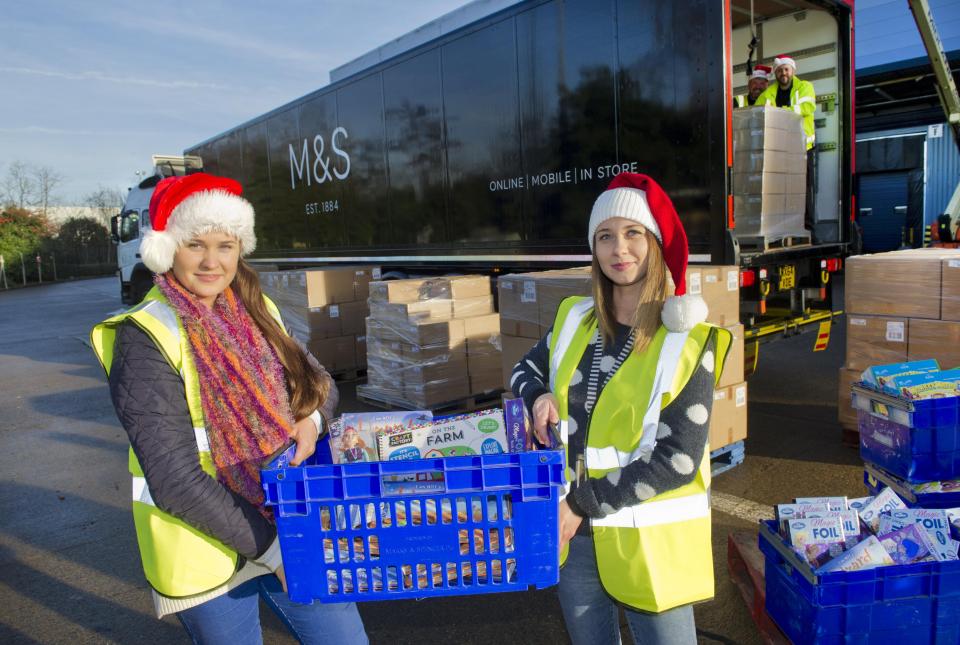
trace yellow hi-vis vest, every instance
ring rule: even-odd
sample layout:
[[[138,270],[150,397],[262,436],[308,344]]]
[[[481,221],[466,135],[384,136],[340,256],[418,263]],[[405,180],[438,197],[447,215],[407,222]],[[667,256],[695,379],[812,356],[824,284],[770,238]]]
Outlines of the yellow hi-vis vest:
[[[815,130],[814,115],[816,108],[816,93],[811,82],[794,77],[790,97],[790,105],[782,109],[792,110],[797,114],[802,116],[802,122],[805,135],[806,149],[810,150],[815,144]],[[776,107],[778,83],[774,82],[770,84],[764,92],[759,95],[754,105],[759,106]]]
[[[675,607],[711,598],[714,594],[709,496],[710,461],[708,445],[692,482],[591,522],[600,580],[608,595],[634,609],[659,613]],[[600,478],[652,453],[661,411],[681,392],[701,361],[710,361],[704,353],[711,331],[717,328],[718,336],[714,365],[718,379],[732,338],[727,331],[703,323],[688,332],[670,333],[662,325],[642,354],[631,353],[601,391],[586,431],[585,462],[589,478]],[[568,388],[573,374],[598,327],[591,297],[565,299],[559,307],[550,344],[550,385],[559,403],[560,433],[566,450],[568,443]],[[566,469],[568,482],[574,478],[570,467]],[[566,549],[561,555],[561,564],[566,560]]]
[[[749,107],[751,106],[749,102],[748,95],[736,95],[734,98],[735,107],[740,108]]]
[[[190,596],[210,590],[228,581],[238,569],[239,555],[228,546],[158,508],[153,500],[142,469],[131,447],[129,451],[128,464],[132,479],[133,496],[132,509],[143,569],[147,580],[156,591],[168,597]],[[112,365],[117,328],[126,320],[131,320],[148,334],[184,382],[186,398],[196,440],[201,468],[211,477],[217,477],[209,446],[200,396],[199,379],[188,340],[178,316],[155,285],[142,302],[125,312],[96,325],[91,332],[91,344],[108,377]],[[265,298],[268,310],[280,322],[279,311],[269,299]]]

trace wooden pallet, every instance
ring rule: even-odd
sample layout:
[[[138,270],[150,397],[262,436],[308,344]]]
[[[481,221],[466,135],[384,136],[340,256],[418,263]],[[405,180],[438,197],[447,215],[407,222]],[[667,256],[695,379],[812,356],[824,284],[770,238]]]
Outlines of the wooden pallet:
[[[716,476],[733,468],[739,465],[744,461],[745,455],[744,443],[742,440],[711,451],[711,475]]]
[[[764,557],[757,544],[758,536],[756,531],[750,532],[745,531],[728,534],[727,562],[730,578],[738,588],[745,602],[762,640],[768,645],[788,645],[790,641],[771,618],[765,608],[765,592]]]
[[[797,235],[777,236],[738,236],[738,242],[742,251],[751,252],[765,252],[773,250],[779,250],[807,246],[811,245],[812,239],[809,234],[795,234]]]
[[[433,404],[427,407],[435,413],[449,414],[458,413],[468,413],[498,405],[503,390],[498,389],[481,393],[477,393],[470,396],[440,403]],[[415,409],[419,407],[415,403],[399,397],[395,397],[360,386],[357,390],[357,400],[367,404],[387,411]]]

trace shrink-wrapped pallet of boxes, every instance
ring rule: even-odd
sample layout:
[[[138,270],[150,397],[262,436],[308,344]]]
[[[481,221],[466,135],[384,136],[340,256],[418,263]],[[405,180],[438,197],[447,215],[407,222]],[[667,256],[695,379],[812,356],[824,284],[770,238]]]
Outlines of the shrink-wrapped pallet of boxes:
[[[430,409],[456,402],[473,396],[498,392],[502,387],[499,378],[501,345],[499,317],[495,312],[489,276],[468,275],[460,276],[373,282],[370,287],[370,316],[366,321],[368,366],[368,382],[358,388],[358,394],[370,401],[392,406]]]
[[[733,145],[734,149],[733,186],[737,236],[748,240],[756,238],[758,245],[764,241],[776,241],[787,237],[808,236],[804,226],[806,179],[806,146],[801,117],[793,112],[777,108],[755,107],[733,111]]]
[[[857,432],[857,416],[851,408],[851,384],[860,380],[860,373],[872,366],[935,358],[944,370],[960,366],[960,250],[928,248],[907,250],[851,257],[846,262],[845,299],[847,342],[845,363],[839,374],[838,419],[845,432]]]
[[[261,272],[260,276],[263,292],[276,303],[289,333],[306,345],[311,352],[330,373],[336,375],[355,372],[366,368],[365,351],[365,320],[368,314],[368,291],[370,282],[380,277],[380,267],[363,266],[285,271]]]
[[[560,302],[569,296],[589,296],[591,292],[590,267],[579,267],[574,269],[505,275],[498,278],[501,337],[503,350],[502,375],[505,389],[509,390],[510,379],[514,366],[553,325]],[[711,448],[716,449],[742,440],[746,435],[746,387],[744,381],[744,328],[739,322],[739,269],[734,266],[690,266],[687,271],[687,292],[704,297],[709,309],[708,322],[726,328],[734,337],[715,396],[715,412],[711,421]]]

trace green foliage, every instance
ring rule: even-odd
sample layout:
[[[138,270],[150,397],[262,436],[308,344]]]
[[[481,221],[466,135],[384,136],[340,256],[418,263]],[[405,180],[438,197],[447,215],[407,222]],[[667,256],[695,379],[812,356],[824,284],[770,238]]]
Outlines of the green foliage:
[[[49,234],[50,228],[48,223],[43,217],[36,215],[25,209],[11,207],[0,212],[0,255],[4,256],[7,267],[15,262],[19,263],[21,253],[26,257],[35,255],[40,249],[43,238]]]

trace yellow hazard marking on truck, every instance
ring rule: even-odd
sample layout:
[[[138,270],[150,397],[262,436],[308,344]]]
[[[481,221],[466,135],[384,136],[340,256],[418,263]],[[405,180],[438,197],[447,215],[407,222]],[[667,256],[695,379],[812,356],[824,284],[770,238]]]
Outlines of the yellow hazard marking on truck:
[[[814,352],[826,350],[829,344],[831,325],[831,321],[820,322]]]
[[[745,342],[744,351],[744,377],[745,379],[753,374],[756,370],[759,352],[759,343],[758,339],[757,340]]]

